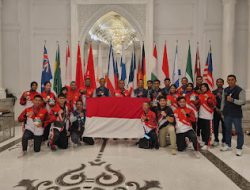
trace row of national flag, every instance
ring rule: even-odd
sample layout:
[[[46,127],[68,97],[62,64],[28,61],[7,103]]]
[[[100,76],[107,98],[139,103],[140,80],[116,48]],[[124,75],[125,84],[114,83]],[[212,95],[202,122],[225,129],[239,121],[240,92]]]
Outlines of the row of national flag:
[[[202,75],[201,68],[199,50],[199,46],[197,45],[196,55],[195,62],[194,73],[193,70],[192,60],[191,47],[189,42],[185,72],[184,76],[187,77],[188,81],[192,83],[196,83],[196,78],[199,76],[203,76],[203,81],[209,84],[210,89],[214,89],[213,69],[212,56],[211,43],[210,45],[204,70]],[[159,67],[157,49],[156,44],[154,44],[153,54],[154,62],[154,66],[151,73],[151,80],[155,80],[158,79],[162,75],[166,78],[170,78],[172,82],[172,84],[175,84],[178,88],[180,84],[179,79],[180,81],[181,72],[180,68],[178,65],[178,45],[176,45],[173,67],[172,78],[170,76],[169,64],[168,59],[167,48],[166,41],[164,45],[164,46],[161,71]]]
[[[136,89],[137,81],[141,79],[144,81],[144,87],[146,87],[146,80],[150,80],[146,76],[146,60],[144,43],[143,42],[140,60],[138,61],[136,57],[135,47],[133,45],[131,56],[131,61],[126,63],[124,48],[122,45],[122,51],[120,59],[120,70],[118,66],[117,59],[115,59],[114,51],[112,45],[110,45],[108,59],[108,65],[106,70],[103,65],[105,65],[102,61],[102,51],[99,45],[98,50],[98,64],[95,69],[92,45],[89,46],[88,59],[86,70],[86,72],[82,63],[80,44],[78,44],[77,52],[76,74],[75,80],[78,89],[84,88],[84,78],[90,78],[92,88],[96,88],[96,82],[101,78],[105,77],[107,86],[111,91],[112,94],[118,87],[118,83],[119,79],[126,81],[126,86],[132,91],[135,87]],[[41,91],[43,91],[45,82],[53,79],[53,89],[58,95],[62,88],[61,68],[60,57],[60,48],[58,43],[55,59],[54,70],[54,75],[52,75],[50,64],[46,47],[44,44],[43,63],[41,81]],[[158,56],[156,44],[154,44],[153,54],[154,62],[153,68],[151,72],[151,80],[155,80],[162,76],[170,78],[169,61],[168,62],[167,45],[165,41],[163,52],[161,70],[158,61]],[[189,82],[195,83],[196,76],[202,76],[201,70],[199,50],[199,46],[197,46],[194,71],[193,73],[191,50],[190,43],[188,49],[187,60],[185,74]],[[213,71],[211,44],[210,46],[203,74],[204,80],[209,85],[212,90],[214,86]],[[72,80],[72,75],[71,54],[69,45],[68,44],[66,50],[65,73],[65,85],[69,85]],[[174,59],[172,75],[171,79],[173,84],[175,84],[178,88],[181,74],[181,71],[178,65],[178,45],[176,45]],[[126,68],[129,68],[128,78],[127,73]],[[120,71],[120,75],[118,71]]]

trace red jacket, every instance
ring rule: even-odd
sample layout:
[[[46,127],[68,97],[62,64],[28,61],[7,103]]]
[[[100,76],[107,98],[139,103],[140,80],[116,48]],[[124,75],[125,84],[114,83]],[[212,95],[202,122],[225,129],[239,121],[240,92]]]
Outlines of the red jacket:
[[[115,89],[114,96],[117,97],[130,97],[130,94],[128,90],[124,89],[125,90],[118,89],[116,91]]]
[[[157,128],[156,114],[150,110],[149,109],[148,113],[146,113],[144,112],[141,117],[141,119],[145,124],[146,126],[152,129]]]
[[[199,117],[203,119],[212,120],[213,118],[214,107],[216,106],[216,99],[214,95],[215,94],[213,94],[209,91],[207,92],[199,95],[200,104],[199,113]]]
[[[23,93],[20,99],[20,104],[22,105],[26,105],[28,101],[32,102],[34,98],[34,96],[40,94],[36,91],[28,90],[30,91],[27,91],[23,92]],[[26,99],[25,97],[26,94]]]
[[[95,89],[91,87],[85,87],[86,91],[86,97],[93,97]]]
[[[80,96],[80,94],[78,90],[77,89],[75,90],[71,90],[73,89],[69,88],[67,96],[67,99],[68,101],[72,108],[73,106],[79,98]]]
[[[176,119],[176,133],[183,133],[189,131],[191,128],[192,130],[192,123],[196,121],[195,115],[192,109],[191,109],[187,107],[183,107],[185,108],[178,107],[178,108],[174,110],[174,114]]]
[[[177,100],[177,99],[179,95],[177,93],[175,94],[171,94],[167,95],[167,99],[166,97],[168,106],[170,106],[173,110],[177,108],[178,107]]]
[[[40,106],[37,108],[33,106],[28,108],[27,108],[19,115],[18,120],[20,122],[25,122],[24,125],[25,129],[29,130],[29,131],[33,132],[34,135],[39,135],[39,136],[43,135],[44,127],[46,127],[48,123],[46,122],[49,120],[49,116],[47,110],[41,106]],[[42,127],[37,127],[35,123],[35,120],[40,120],[42,124]],[[27,113],[30,113],[31,115],[32,116],[27,116]]]

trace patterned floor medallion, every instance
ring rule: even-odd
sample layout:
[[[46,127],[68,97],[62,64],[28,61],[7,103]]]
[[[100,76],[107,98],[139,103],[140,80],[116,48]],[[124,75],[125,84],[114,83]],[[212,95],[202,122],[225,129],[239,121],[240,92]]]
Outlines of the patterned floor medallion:
[[[97,156],[94,160],[87,163],[82,163],[78,168],[70,170],[64,173],[59,176],[54,180],[49,180],[41,181],[37,179],[24,179],[20,181],[15,187],[15,188],[19,187],[23,187],[27,190],[60,190],[64,189],[69,190],[83,190],[87,189],[96,190],[104,190],[108,189],[113,190],[139,190],[158,189],[162,189],[159,181],[152,180],[150,181],[144,181],[144,184],[142,185],[135,181],[126,181],[126,177],[124,175],[120,170],[116,170],[112,168],[112,164],[106,163],[108,162],[101,160],[107,143],[107,139],[104,139],[100,150]],[[100,173],[95,176],[89,177],[87,173],[86,169],[96,170]]]

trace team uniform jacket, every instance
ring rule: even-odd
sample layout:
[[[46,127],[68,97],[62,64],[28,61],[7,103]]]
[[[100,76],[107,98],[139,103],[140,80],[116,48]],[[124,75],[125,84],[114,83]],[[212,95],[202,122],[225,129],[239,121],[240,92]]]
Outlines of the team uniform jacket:
[[[174,113],[176,121],[176,133],[184,133],[190,130],[192,130],[192,123],[196,121],[195,115],[192,109],[191,109],[187,107],[183,107],[185,108],[178,107],[175,111],[174,109]]]
[[[174,110],[178,107],[177,100],[177,99],[179,95],[176,93],[175,94],[171,94],[167,95],[167,99],[166,97],[167,101],[167,105],[171,107],[173,111]]]
[[[130,97],[130,95],[129,91],[125,89],[121,90],[122,89],[117,89],[116,91],[115,89],[114,96],[117,97]]]
[[[18,118],[19,123],[20,122],[24,122],[24,128],[32,132],[34,135],[39,136],[43,135],[45,125],[46,126],[47,126],[47,122],[49,118],[48,111],[44,108],[41,105],[39,108],[35,108],[34,106],[27,108],[22,112]],[[37,127],[34,122],[34,121],[38,119],[42,122],[42,127]],[[29,112],[33,113],[32,116],[28,117],[27,114],[27,113],[31,113]]]
[[[59,129],[57,130],[62,131],[65,129],[63,128],[69,129],[69,125],[70,109],[66,104],[63,108],[57,103],[51,110],[49,115],[50,115],[49,123],[52,123],[51,126],[52,129]],[[59,113],[62,112],[61,114]]]
[[[186,106],[191,109],[192,109],[195,115],[196,120],[198,117],[198,106],[199,102],[198,98],[198,94],[194,92],[192,92],[190,93],[185,94],[186,101],[187,105]]]
[[[147,133],[151,131],[153,129],[157,128],[157,124],[156,115],[153,111],[149,110],[148,113],[145,113],[145,112],[141,115],[141,119],[144,125],[144,129],[146,130],[145,132]]]
[[[20,99],[20,105],[22,105],[26,107],[27,108],[33,106],[33,102],[32,102],[34,98],[34,96],[40,94],[36,91],[28,90],[30,91],[27,91],[23,92],[23,93]],[[26,99],[25,97],[26,94]]]
[[[213,118],[214,108],[216,104],[216,99],[214,95],[209,91],[207,92],[199,95],[200,104],[199,113],[199,118],[210,120],[214,119]]]

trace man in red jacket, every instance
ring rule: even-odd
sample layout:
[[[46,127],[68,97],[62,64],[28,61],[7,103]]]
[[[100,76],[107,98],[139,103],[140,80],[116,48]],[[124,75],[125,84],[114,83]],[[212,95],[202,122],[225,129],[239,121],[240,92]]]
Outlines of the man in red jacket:
[[[116,90],[115,91],[114,96],[117,97],[130,97],[130,95],[129,91],[125,89],[125,82],[123,80],[119,80],[118,87],[120,87]]]
[[[144,102],[143,105],[143,113],[141,117],[141,120],[143,124],[143,126],[145,133],[145,137],[147,137],[148,136],[151,143],[151,148],[159,149],[159,143],[157,133],[157,125],[156,114],[152,111],[150,110],[150,106],[148,102]]]
[[[46,127],[48,118],[48,114],[47,110],[43,107],[43,98],[39,95],[35,95],[33,101],[33,106],[30,107],[25,109],[24,110],[20,115],[18,118],[19,123],[20,122],[24,122],[24,132],[22,138],[22,155],[25,155],[27,152],[28,140],[33,139],[34,139],[34,151],[36,152],[40,152],[40,149],[43,137],[44,128]]]
[[[49,143],[48,145],[50,146],[51,150],[56,150],[56,146],[57,146],[62,149],[67,149],[68,145],[68,139],[67,135],[69,127],[70,108],[67,107],[66,102],[66,98],[64,94],[60,94],[59,93],[58,98],[56,105],[51,109],[50,114],[50,118],[49,123],[51,123],[51,130],[50,134]]]
[[[188,108],[186,105],[186,101],[185,97],[181,96],[177,98],[178,106],[178,107],[175,111],[174,109],[174,113],[176,120],[176,129],[177,147],[178,151],[182,151],[185,150],[190,140],[193,144],[193,147],[195,151],[198,151],[199,143],[198,145],[197,137],[192,127],[192,123],[196,121],[195,115],[192,109]]]

